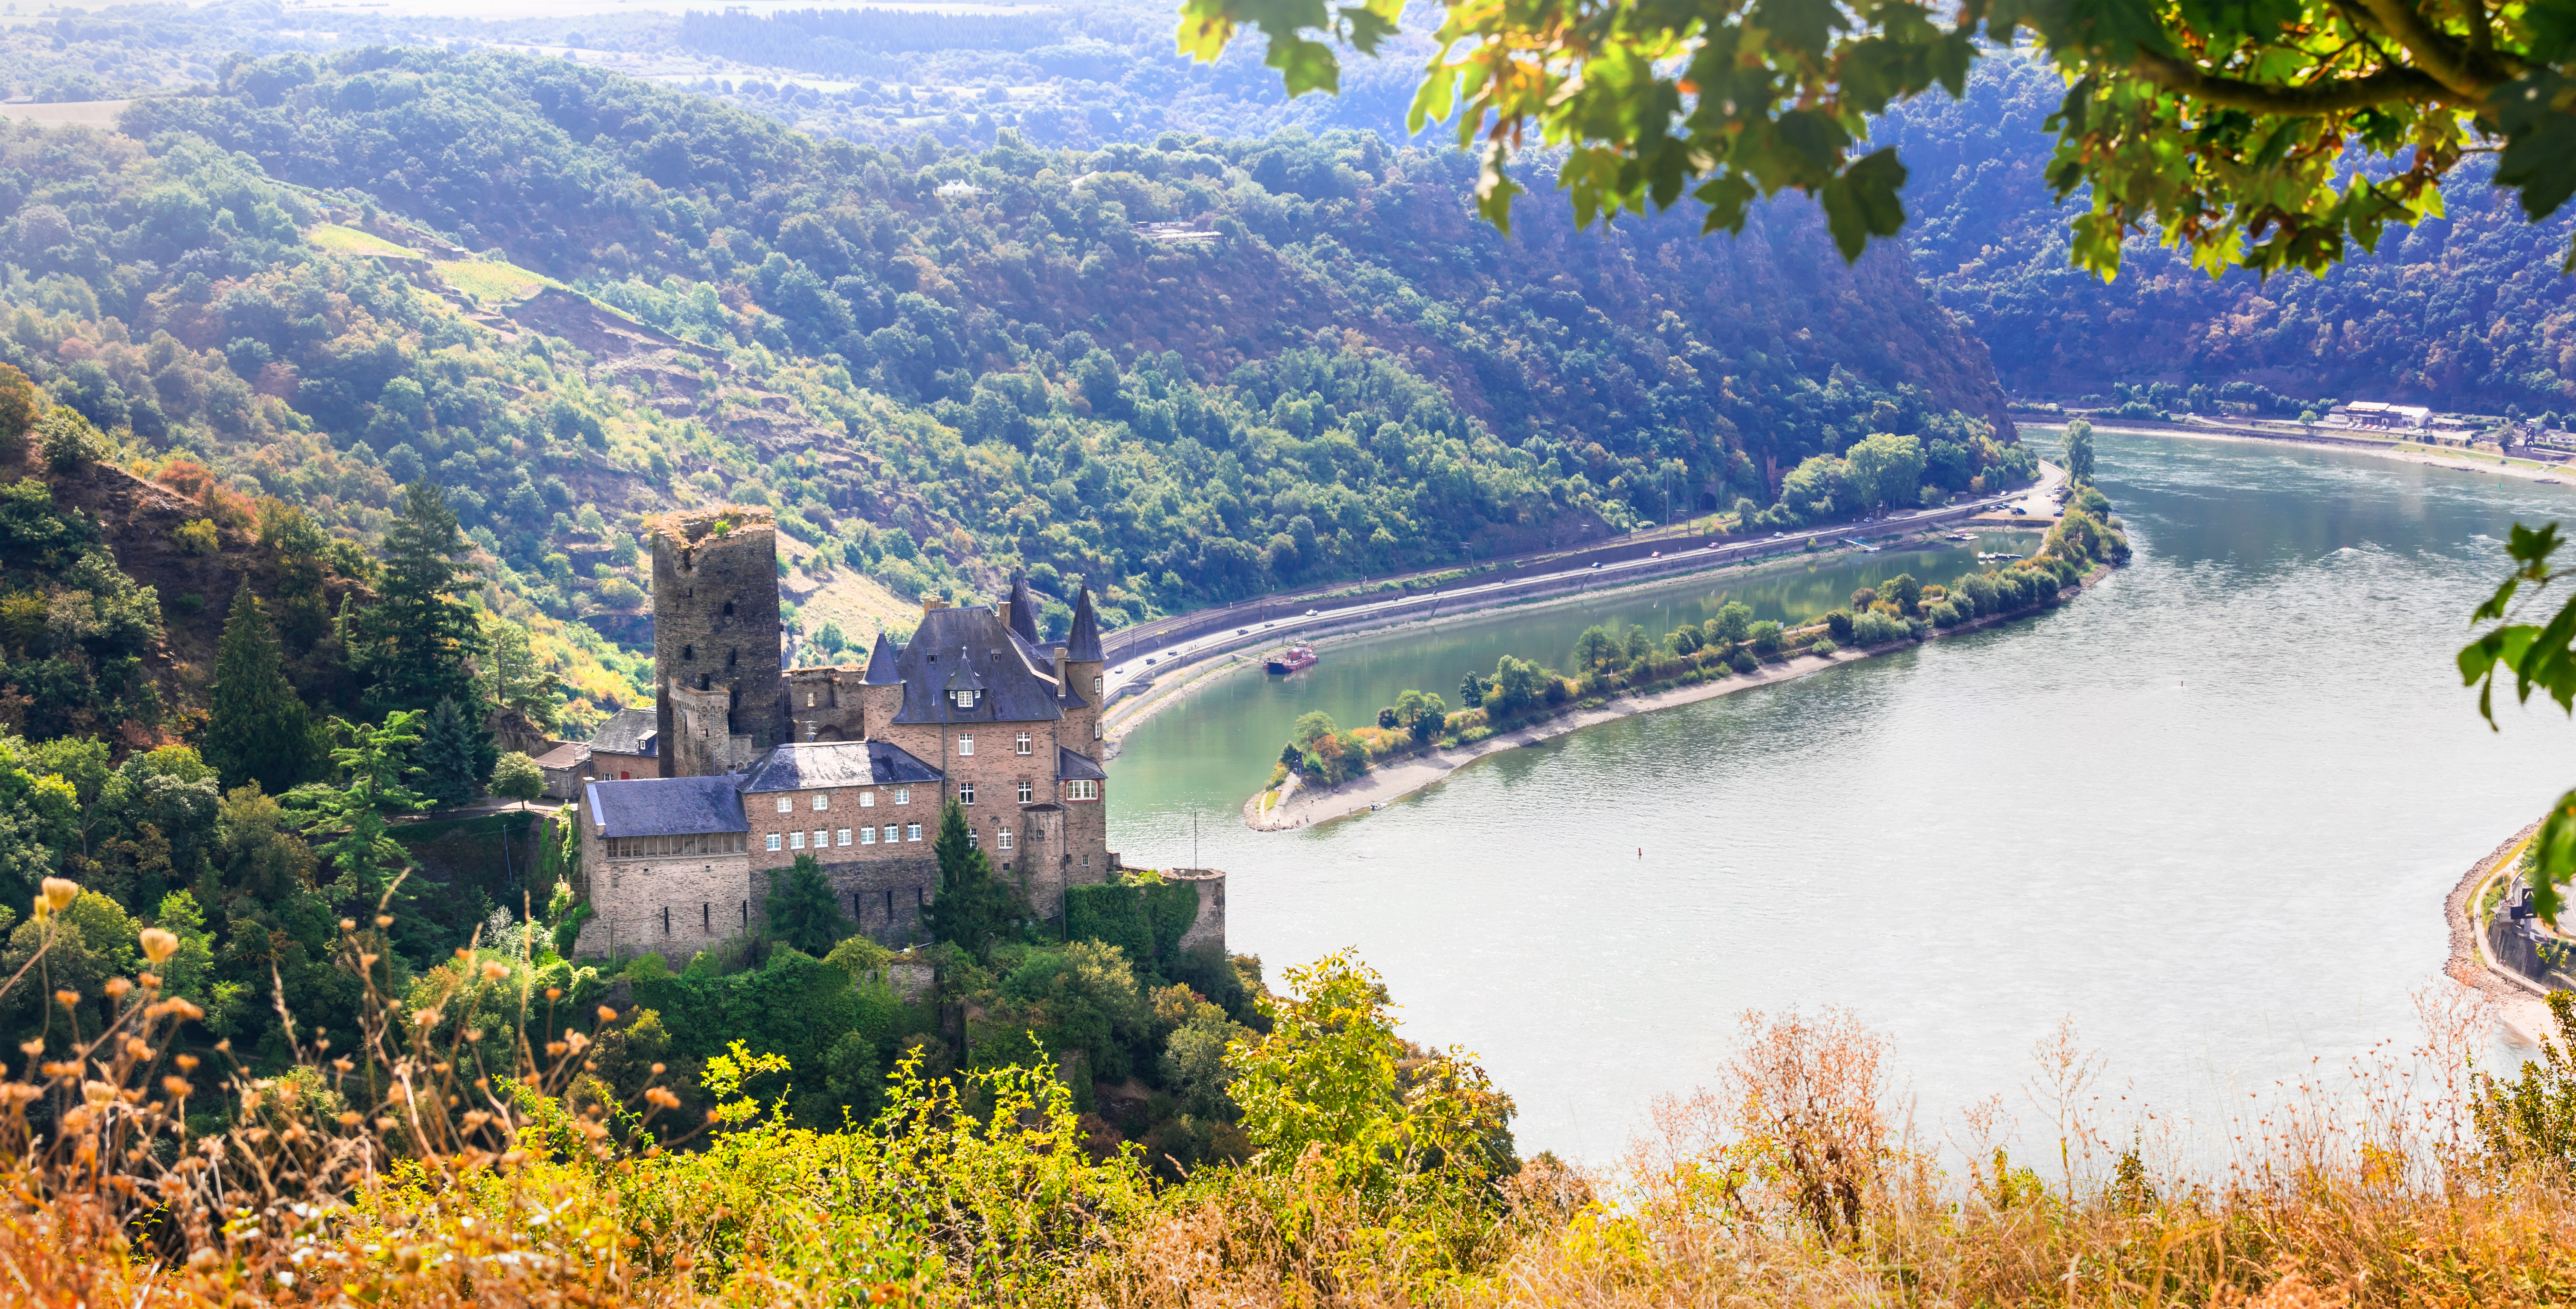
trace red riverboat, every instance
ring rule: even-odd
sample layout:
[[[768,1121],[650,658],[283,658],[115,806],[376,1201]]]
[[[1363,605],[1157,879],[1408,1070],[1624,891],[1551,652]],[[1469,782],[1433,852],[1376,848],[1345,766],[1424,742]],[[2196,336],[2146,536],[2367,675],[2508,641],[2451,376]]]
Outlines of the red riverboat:
[[[1266,662],[1267,671],[1276,674],[1291,674],[1311,667],[1319,661],[1316,654],[1310,647],[1296,646],[1274,654]]]

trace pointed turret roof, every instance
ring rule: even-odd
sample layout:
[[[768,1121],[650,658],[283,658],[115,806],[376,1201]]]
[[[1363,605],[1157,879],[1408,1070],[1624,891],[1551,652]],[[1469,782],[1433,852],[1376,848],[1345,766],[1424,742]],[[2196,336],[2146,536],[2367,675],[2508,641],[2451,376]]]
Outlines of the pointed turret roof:
[[[1097,621],[1087,584],[1079,591],[1065,656],[1071,662],[1104,662]]]
[[[880,629],[865,669],[864,685],[899,685],[902,679],[897,666],[899,656],[885,632]]]
[[[1014,575],[1008,602],[1007,617],[1010,630],[1032,645],[1037,644],[1039,637],[1036,622],[1036,608],[1024,575]]]

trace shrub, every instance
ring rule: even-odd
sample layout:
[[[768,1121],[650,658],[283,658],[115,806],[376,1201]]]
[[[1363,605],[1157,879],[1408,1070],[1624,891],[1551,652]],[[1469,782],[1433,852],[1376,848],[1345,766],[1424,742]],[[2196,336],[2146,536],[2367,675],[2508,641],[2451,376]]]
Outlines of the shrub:
[[[192,519],[172,531],[172,539],[183,554],[193,556],[213,555],[219,548],[219,538],[214,524],[210,519]]]
[[[1836,610],[1826,614],[1826,622],[1830,633],[1835,640],[1848,642],[1851,638],[1853,630],[1853,615],[1847,611]]]
[[[1957,607],[1945,599],[1934,602],[1926,607],[1926,617],[1937,627],[1944,629],[1955,626],[1963,619]]]
[[[1750,643],[1755,654],[1764,658],[1772,657],[1780,650],[1782,625],[1777,622],[1765,620],[1751,625],[1749,636]]]
[[[1809,652],[1820,657],[1834,655],[1839,647],[1832,639],[1825,637],[1817,637],[1809,647]]]
[[[1731,669],[1739,675],[1749,675],[1758,668],[1759,662],[1748,650],[1738,649],[1733,653],[1728,662]]]
[[[1855,643],[1866,646],[1883,644],[1906,638],[1910,634],[1903,621],[1876,610],[1872,610],[1854,616],[1852,638]]]

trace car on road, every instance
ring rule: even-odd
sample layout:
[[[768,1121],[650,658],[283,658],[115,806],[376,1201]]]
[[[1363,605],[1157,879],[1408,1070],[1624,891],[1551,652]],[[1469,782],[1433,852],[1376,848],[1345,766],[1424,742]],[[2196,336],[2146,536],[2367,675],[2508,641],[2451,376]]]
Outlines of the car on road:
[[[1312,617],[1317,615],[1319,610],[1311,608],[1305,612],[1303,616]]]
[[[2024,506],[2016,504],[2011,507],[2010,512],[2015,515],[2027,516],[2029,510]]]
[[[1712,541],[1705,544],[1704,548],[1710,550],[1718,550],[1722,548],[1720,542]]]
[[[1650,553],[1650,558],[1657,559],[1662,557],[1661,551],[1655,551]]]
[[[1123,674],[1125,670],[1123,666],[1111,668],[1111,675],[1119,675]]]
[[[1157,659],[1150,657],[1144,660],[1144,666],[1150,667],[1156,664]]]
[[[1785,532],[1774,532],[1772,539],[1780,539],[1785,537]]]
[[[1236,635],[1240,635],[1247,634],[1249,630],[1248,628],[1238,628],[1235,632]]]
[[[1590,569],[1599,569],[1603,567],[1602,561],[1592,561],[1586,566]]]

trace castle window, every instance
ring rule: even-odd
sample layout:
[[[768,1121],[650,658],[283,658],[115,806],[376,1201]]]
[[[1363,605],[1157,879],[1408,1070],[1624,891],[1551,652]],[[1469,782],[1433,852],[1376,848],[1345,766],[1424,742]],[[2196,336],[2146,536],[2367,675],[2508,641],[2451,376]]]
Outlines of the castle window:
[[[786,795],[780,795],[776,800],[776,813],[789,813],[793,811],[793,797]]]
[[[789,849],[800,850],[805,849],[805,832],[797,831],[789,834]]]
[[[782,844],[782,837],[776,833],[771,833],[766,836],[766,850],[773,852],[780,851]]]
[[[1004,851],[1013,850],[1013,834],[1009,828],[1001,828],[997,834],[997,849]]]
[[[952,701],[958,710],[972,711],[976,706],[978,692],[971,689],[962,689],[951,692]]]
[[[818,812],[827,811],[829,807],[829,792],[816,792],[812,798],[812,810]]]
[[[859,792],[859,807],[874,807],[876,800],[876,793],[872,790]]]
[[[725,617],[734,617],[737,609],[734,601],[728,599],[723,606],[722,613]]]
[[[694,661],[694,646],[689,644],[685,644],[681,653],[681,659],[684,661]]]
[[[836,836],[836,845],[844,847],[852,845],[852,829],[837,829]]]
[[[883,841],[888,844],[894,844],[900,842],[900,826],[895,824],[888,824],[883,827]]]
[[[711,675],[703,673],[698,676],[697,690],[703,692],[711,690]]]
[[[1026,756],[1032,754],[1032,738],[1030,733],[1021,732],[1016,735],[1016,754]]]
[[[918,823],[906,824],[906,842],[919,842],[922,838],[922,825]]]
[[[1095,676],[1094,684],[1095,698],[1097,698],[1103,693],[1105,685],[1105,677]]]
[[[980,849],[980,832],[970,826],[967,830],[970,850]]]
[[[817,829],[812,832],[814,847],[818,849],[828,848],[830,844],[830,832],[825,829]]]
[[[733,648],[728,650],[727,666],[729,670],[738,666],[738,648]]]
[[[1065,798],[1069,800],[1097,800],[1099,796],[1099,782],[1095,779],[1074,779],[1065,782]]]
[[[806,696],[806,708],[812,708],[816,707],[816,694],[809,690]]]
[[[893,793],[893,803],[897,805],[909,805],[909,787],[896,787]]]
[[[858,828],[861,845],[873,845],[877,843],[877,832],[873,826]]]
[[[1033,802],[1033,783],[1023,779],[1017,785],[1017,801],[1023,804]]]
[[[957,744],[958,754],[962,757],[971,757],[974,753],[974,738],[970,735],[960,735]]]
[[[958,797],[961,804],[970,805],[974,804],[974,782],[968,781],[958,783]]]

